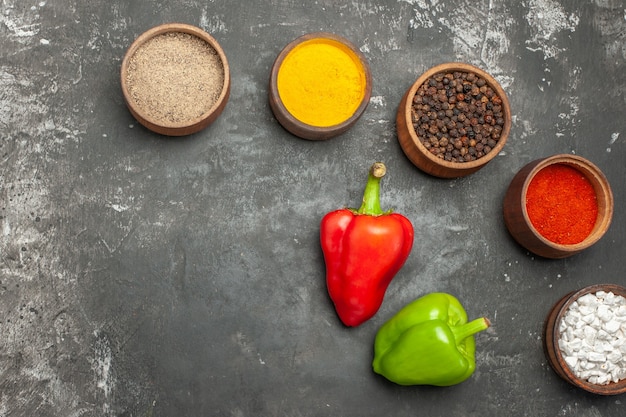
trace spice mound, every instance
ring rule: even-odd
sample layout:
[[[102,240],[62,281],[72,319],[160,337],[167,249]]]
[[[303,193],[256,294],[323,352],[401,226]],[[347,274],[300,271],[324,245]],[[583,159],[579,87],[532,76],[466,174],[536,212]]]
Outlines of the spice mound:
[[[598,209],[596,193],[590,181],[578,170],[565,164],[552,164],[542,169],[534,176],[529,185],[526,194],[526,209],[530,220],[533,226],[542,236],[551,241],[558,244],[568,245],[580,243],[593,231],[598,215]]]
[[[414,130],[423,146],[434,156],[449,162],[456,162],[460,163],[474,161],[488,154],[497,144],[501,137],[505,122],[505,116],[502,99],[483,77],[471,72],[454,71],[435,74],[417,89],[412,101],[412,121]]]
[[[219,98],[224,85],[225,75],[223,65],[218,54],[212,46],[202,39],[191,34],[180,32],[170,32],[155,36],[139,47],[130,59],[126,78],[129,95],[144,116],[161,125],[174,126],[184,126],[200,118],[213,107]]]
[[[620,295],[616,295],[612,292],[599,291],[594,294],[585,294],[572,303],[563,317],[559,325],[559,337],[558,346],[570,370],[579,378],[598,385],[604,385],[626,379],[626,298]]]
[[[366,73],[358,56],[347,46],[340,42],[325,38],[314,38],[299,44],[285,56],[277,75],[277,87],[281,101],[289,113],[301,122],[317,127],[328,127],[340,124],[349,119],[358,109],[365,95],[366,89]]]

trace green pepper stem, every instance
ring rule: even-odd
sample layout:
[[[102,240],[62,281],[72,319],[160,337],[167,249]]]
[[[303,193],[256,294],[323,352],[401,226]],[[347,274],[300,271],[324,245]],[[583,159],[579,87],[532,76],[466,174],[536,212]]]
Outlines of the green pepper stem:
[[[358,214],[370,215],[375,216],[384,214],[380,206],[380,181],[386,173],[386,166],[381,162],[376,162],[370,168],[367,181],[364,192],[362,204],[357,211]]]
[[[464,324],[460,326],[454,326],[451,328],[457,342],[459,343],[466,338],[486,329],[492,325],[488,319],[483,317]]]

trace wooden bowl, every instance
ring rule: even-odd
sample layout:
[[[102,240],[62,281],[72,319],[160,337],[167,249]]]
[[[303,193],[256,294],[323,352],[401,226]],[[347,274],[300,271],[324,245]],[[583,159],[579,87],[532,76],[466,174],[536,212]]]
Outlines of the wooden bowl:
[[[347,40],[334,34],[325,32],[316,32],[300,36],[284,47],[277,57],[271,69],[269,92],[270,106],[276,118],[285,129],[294,135],[307,140],[324,140],[343,134],[356,123],[366,109],[371,96],[372,82],[369,66],[363,54]],[[345,75],[350,76],[354,83],[348,106],[340,111],[336,111],[339,107],[333,104],[333,100],[344,85],[336,80]],[[305,55],[307,48],[327,48],[333,54]],[[305,101],[301,97],[311,97],[305,112],[295,105]],[[299,80],[291,85],[282,79]],[[337,77],[334,70],[347,72]],[[347,65],[339,67],[339,60]],[[310,87],[317,83],[316,90]],[[297,67],[293,62],[299,62]]]
[[[624,379],[604,385],[590,383],[589,381],[577,377],[566,362],[559,346],[560,334],[559,327],[563,318],[574,301],[587,294],[594,294],[599,291],[612,292],[616,295],[620,295],[626,298],[626,288],[612,284],[599,284],[586,287],[579,290],[570,292],[558,301],[551,309],[544,324],[543,334],[544,350],[549,363],[553,370],[563,379],[569,383],[584,390],[595,394],[606,395],[614,395],[626,393],[626,379]]]
[[[596,243],[605,233],[608,229],[612,219],[614,202],[612,192],[608,181],[599,168],[589,161],[579,156],[566,154],[559,154],[531,162],[522,168],[513,178],[506,192],[503,204],[504,221],[509,232],[516,241],[531,252],[546,258],[565,258],[580,252]],[[598,211],[596,222],[592,230],[584,240],[576,244],[559,244],[551,241],[542,236],[531,223],[526,206],[527,190],[532,180],[539,171],[552,164],[564,164],[576,169],[589,180],[595,192]]]
[[[411,162],[423,171],[431,175],[442,178],[456,178],[465,176],[477,171],[498,155],[506,143],[511,127],[511,113],[509,101],[503,89],[495,79],[483,70],[469,64],[452,62],[442,64],[431,68],[420,76],[404,95],[397,110],[396,123],[398,139],[402,149]],[[485,81],[487,85],[502,102],[496,105],[501,106],[504,124],[498,127],[501,131],[499,138],[491,150],[474,160],[461,162],[446,160],[443,154],[435,155],[422,143],[422,139],[426,139],[426,135],[418,135],[413,118],[413,101],[420,87],[430,79],[438,74],[452,74],[456,72],[465,73],[472,73]],[[442,136],[450,135],[449,131],[441,132]]]
[[[145,127],[157,133],[170,136],[182,136],[198,132],[214,122],[224,109],[230,95],[230,72],[228,62],[223,50],[213,36],[194,26],[177,23],[168,23],[150,29],[139,36],[131,45],[126,53],[121,66],[121,86],[125,101],[132,115]]]

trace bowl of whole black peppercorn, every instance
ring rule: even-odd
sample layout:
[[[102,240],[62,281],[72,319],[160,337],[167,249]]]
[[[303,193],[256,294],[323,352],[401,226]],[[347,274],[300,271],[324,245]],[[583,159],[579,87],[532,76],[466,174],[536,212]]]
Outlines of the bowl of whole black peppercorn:
[[[511,113],[509,101],[502,87],[492,76],[479,68],[465,63],[445,63],[431,68],[421,75],[407,91],[403,97],[398,108],[396,120],[398,139],[403,151],[412,163],[423,171],[433,176],[443,178],[456,178],[466,176],[479,170],[499,154],[505,145],[511,128]]]

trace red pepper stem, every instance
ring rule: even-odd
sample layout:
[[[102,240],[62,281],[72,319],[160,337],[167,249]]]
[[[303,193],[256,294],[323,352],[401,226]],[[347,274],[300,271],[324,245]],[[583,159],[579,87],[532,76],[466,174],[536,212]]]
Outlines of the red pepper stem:
[[[356,213],[360,214],[376,216],[384,214],[380,206],[380,181],[386,173],[386,166],[381,162],[376,162],[370,168],[367,181],[364,192],[362,204]]]
[[[479,318],[472,321],[459,326],[454,326],[451,328],[454,334],[457,343],[459,343],[466,338],[486,329],[491,325],[490,321],[486,318]]]

